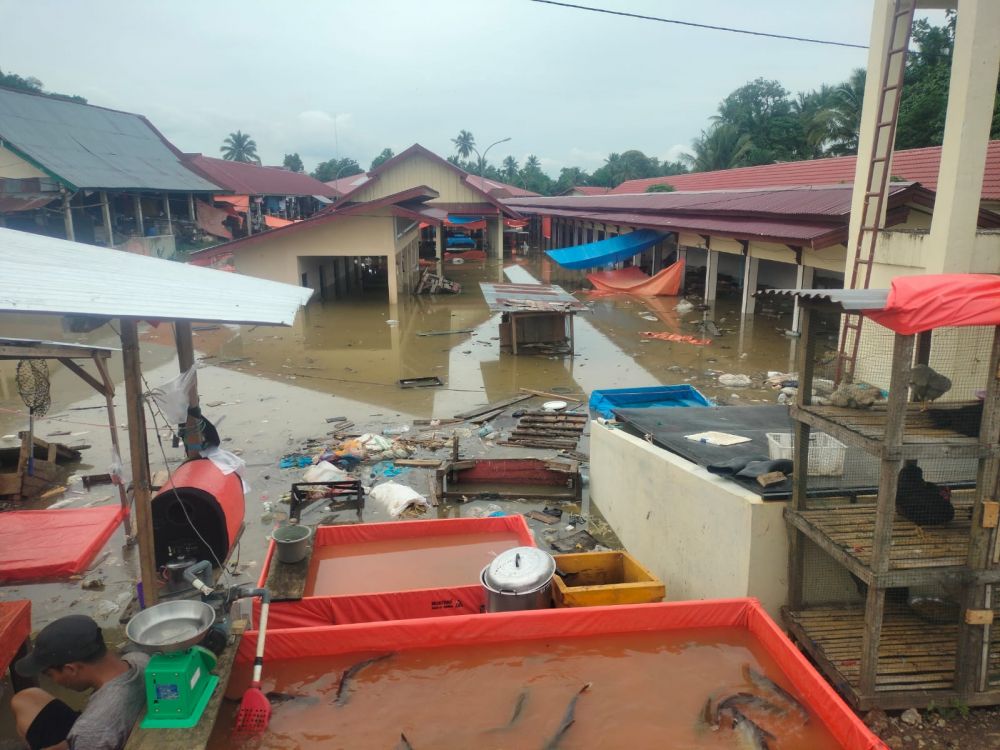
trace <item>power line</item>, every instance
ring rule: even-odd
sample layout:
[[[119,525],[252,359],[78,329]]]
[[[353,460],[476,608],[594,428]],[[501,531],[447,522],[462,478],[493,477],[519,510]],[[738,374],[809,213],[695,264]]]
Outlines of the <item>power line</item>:
[[[551,0],[530,0],[533,2],[574,9],[658,22],[704,29],[801,42],[858,49],[868,49],[867,45],[764,32],[664,18],[608,9]]]

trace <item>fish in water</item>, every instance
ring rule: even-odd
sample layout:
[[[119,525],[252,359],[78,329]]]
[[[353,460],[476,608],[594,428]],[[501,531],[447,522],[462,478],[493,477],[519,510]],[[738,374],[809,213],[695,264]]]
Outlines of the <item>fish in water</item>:
[[[561,723],[555,734],[545,746],[545,750],[554,750],[558,745],[562,737],[575,721],[575,707],[579,697],[591,687],[592,683],[587,683],[574,694],[570,701]]]
[[[715,725],[719,724],[723,714],[733,709],[748,708],[778,716],[783,716],[787,714],[788,710],[778,706],[765,698],[749,693],[741,692],[729,696],[718,703],[715,712]]]
[[[412,746],[405,734],[406,733],[400,732],[400,741],[398,745],[399,750],[413,750]]]
[[[733,726],[735,731],[742,736],[747,746],[755,750],[769,750],[770,744],[776,738],[743,714],[739,709],[734,707],[727,710],[731,713],[733,720]]]
[[[491,732],[503,731],[511,728],[517,721],[522,711],[528,697],[529,691],[525,690],[519,694],[514,706],[511,718],[506,725],[488,730]]]
[[[293,701],[301,701],[304,703],[313,703],[317,702],[317,698],[313,696],[280,692],[276,691],[269,691],[265,696],[272,706],[276,706]]]
[[[768,692],[782,701],[801,716],[804,722],[808,722],[810,714],[800,702],[786,690],[748,664],[744,664],[742,668],[743,677],[746,681],[759,688]]]
[[[349,683],[359,672],[365,668],[394,655],[390,652],[357,663],[345,670],[340,680],[337,691],[335,701],[336,705],[345,705],[349,697],[348,688]]]

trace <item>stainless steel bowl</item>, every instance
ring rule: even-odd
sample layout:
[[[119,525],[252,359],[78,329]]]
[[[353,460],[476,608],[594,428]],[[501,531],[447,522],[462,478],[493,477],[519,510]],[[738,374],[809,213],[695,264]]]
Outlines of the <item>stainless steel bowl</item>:
[[[126,634],[130,641],[143,651],[166,653],[183,650],[198,643],[213,625],[215,620],[215,610],[205,602],[184,600],[161,603],[142,611],[130,619],[126,627]]]

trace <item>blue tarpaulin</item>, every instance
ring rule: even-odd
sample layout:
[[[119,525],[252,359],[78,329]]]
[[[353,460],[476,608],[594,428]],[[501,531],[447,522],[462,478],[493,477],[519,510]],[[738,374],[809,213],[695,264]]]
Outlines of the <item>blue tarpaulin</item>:
[[[448,214],[447,220],[449,223],[458,225],[478,222],[483,220],[483,216],[457,216]]]
[[[604,266],[634,256],[665,238],[665,234],[650,229],[642,229],[634,232],[591,243],[560,249],[546,251],[550,258],[563,267],[573,269],[586,269]]]

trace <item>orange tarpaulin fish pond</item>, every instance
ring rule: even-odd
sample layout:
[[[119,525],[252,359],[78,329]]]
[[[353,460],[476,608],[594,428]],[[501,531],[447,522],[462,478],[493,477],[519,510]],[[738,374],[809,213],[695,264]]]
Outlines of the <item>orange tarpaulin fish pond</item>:
[[[586,275],[597,291],[612,292],[624,292],[644,296],[675,296],[679,293],[684,269],[684,261],[678,261],[653,276],[649,276],[636,266],[618,270],[596,272]]]

